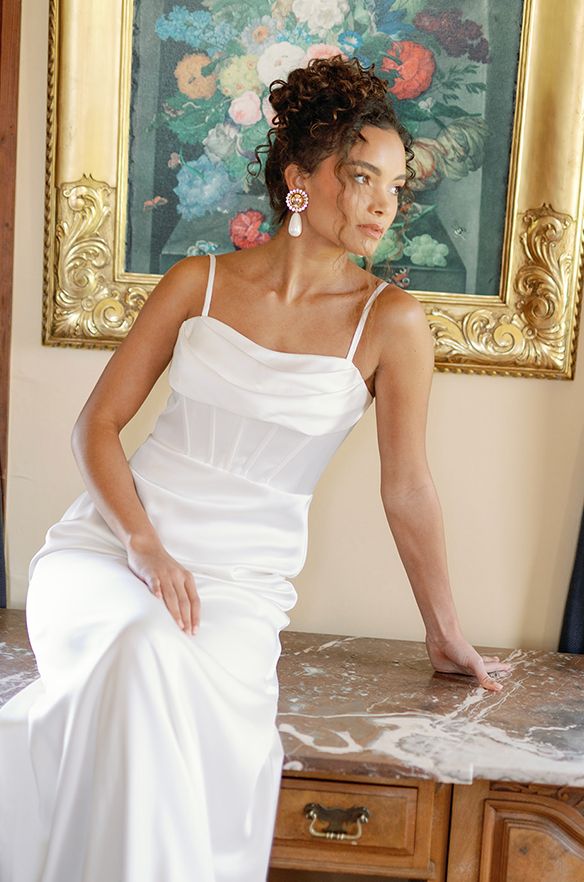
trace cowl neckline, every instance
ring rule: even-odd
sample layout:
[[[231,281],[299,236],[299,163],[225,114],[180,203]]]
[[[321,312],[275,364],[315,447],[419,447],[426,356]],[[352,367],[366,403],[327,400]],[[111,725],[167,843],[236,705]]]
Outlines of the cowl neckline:
[[[197,322],[222,336],[244,351],[255,356],[265,364],[270,366],[276,356],[295,363],[315,361],[343,366],[357,377],[361,387],[366,395],[368,404],[372,402],[373,398],[361,372],[357,367],[352,359],[346,356],[310,353],[302,353],[276,350],[262,345],[248,337],[228,324],[210,315],[196,315],[184,320],[182,328]]]

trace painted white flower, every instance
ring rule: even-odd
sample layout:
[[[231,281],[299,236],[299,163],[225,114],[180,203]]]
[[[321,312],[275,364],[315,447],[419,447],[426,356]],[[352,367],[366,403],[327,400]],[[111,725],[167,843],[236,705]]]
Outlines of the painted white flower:
[[[203,145],[205,152],[210,159],[215,162],[219,162],[223,160],[235,151],[237,134],[237,130],[235,126],[227,123],[219,123],[211,129],[203,140]]]
[[[268,46],[259,58],[257,64],[257,71],[260,79],[266,86],[278,79],[286,79],[291,70],[301,66],[306,52],[300,47],[283,40]]]
[[[243,126],[248,126],[260,121],[262,114],[261,105],[259,96],[254,91],[248,90],[232,100],[228,113],[231,118],[237,123]]]
[[[275,111],[271,104],[267,95],[262,99],[262,103],[261,105],[264,116],[270,126],[272,125],[275,114]]]
[[[304,23],[314,34],[322,35],[328,32],[336,26],[342,24],[345,20],[349,10],[348,0],[293,0],[292,9],[299,22]]]
[[[435,102],[435,99],[430,96],[426,98],[419,101],[419,107],[426,110],[430,111]]]

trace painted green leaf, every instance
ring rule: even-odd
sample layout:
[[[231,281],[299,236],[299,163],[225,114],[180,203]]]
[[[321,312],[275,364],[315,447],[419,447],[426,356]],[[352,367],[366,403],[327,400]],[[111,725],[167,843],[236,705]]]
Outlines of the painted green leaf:
[[[367,35],[364,39],[363,43],[358,52],[361,53],[376,61],[385,55],[386,51],[391,47],[392,43],[391,39],[385,34],[378,33]]]
[[[367,8],[365,3],[360,0],[355,0],[353,7],[353,17],[355,25],[353,29],[358,31],[361,30],[367,30],[373,26],[373,19],[371,11]],[[352,28],[346,27],[345,29],[349,30]]]
[[[413,101],[406,102],[403,102],[400,111],[400,117],[405,121],[406,118],[410,120],[430,120],[434,118],[434,113],[421,107]]]
[[[392,11],[404,10],[411,19],[419,12],[427,6],[427,0],[395,0],[392,6]]]
[[[266,140],[267,128],[267,123],[263,119],[251,126],[243,127],[240,136],[240,140],[241,148],[246,151],[253,151],[258,145]]]
[[[437,101],[433,106],[432,110],[435,116],[455,118],[473,116],[477,114],[471,114],[460,106],[454,105],[448,105]]]
[[[167,123],[170,130],[175,133],[181,142],[185,144],[194,144],[202,142],[210,129],[224,120],[227,107],[227,100],[213,101],[209,100],[198,102],[186,100],[182,115],[168,118]]]

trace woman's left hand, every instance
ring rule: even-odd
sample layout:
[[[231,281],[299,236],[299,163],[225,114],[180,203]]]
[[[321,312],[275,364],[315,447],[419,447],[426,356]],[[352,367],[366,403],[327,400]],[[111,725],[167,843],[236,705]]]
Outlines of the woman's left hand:
[[[512,665],[500,661],[498,656],[481,656],[460,634],[451,638],[434,639],[426,635],[425,643],[429,658],[435,670],[446,673],[457,673],[476,677],[479,683],[483,688],[493,691],[500,691],[503,687],[489,676],[491,672],[511,670]]]

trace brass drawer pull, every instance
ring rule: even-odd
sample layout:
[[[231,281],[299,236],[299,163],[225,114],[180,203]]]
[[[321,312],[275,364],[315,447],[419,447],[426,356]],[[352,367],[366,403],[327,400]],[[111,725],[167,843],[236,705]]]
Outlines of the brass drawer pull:
[[[344,840],[358,840],[362,834],[362,824],[369,821],[369,812],[366,807],[334,808],[328,808],[313,802],[305,805],[304,810],[305,816],[312,819],[309,829],[310,836],[321,838]],[[347,833],[344,829],[345,825],[357,823],[357,832],[353,834]],[[318,819],[328,824],[326,829],[319,831],[314,828]]]

